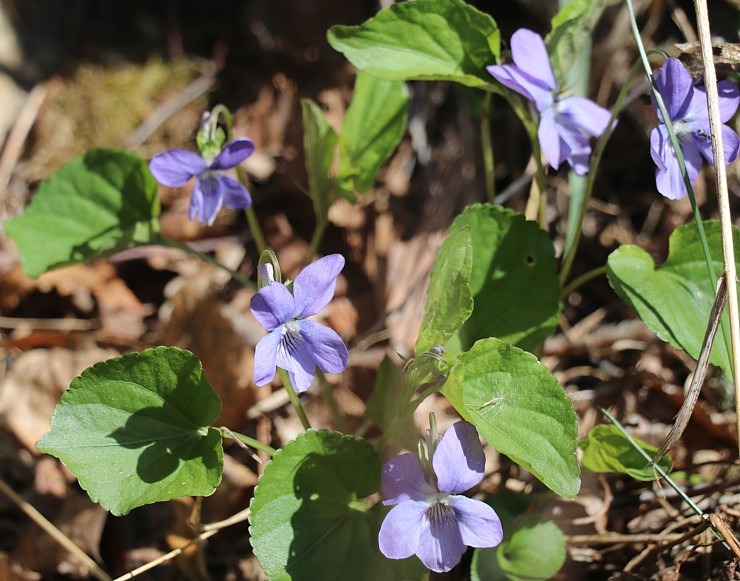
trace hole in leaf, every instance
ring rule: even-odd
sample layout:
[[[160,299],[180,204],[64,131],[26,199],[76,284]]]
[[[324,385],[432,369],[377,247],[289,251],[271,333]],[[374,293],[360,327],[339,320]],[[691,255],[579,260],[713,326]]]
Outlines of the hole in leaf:
[[[532,255],[526,255],[525,258],[525,262],[529,265],[534,265],[535,263],[535,257]]]

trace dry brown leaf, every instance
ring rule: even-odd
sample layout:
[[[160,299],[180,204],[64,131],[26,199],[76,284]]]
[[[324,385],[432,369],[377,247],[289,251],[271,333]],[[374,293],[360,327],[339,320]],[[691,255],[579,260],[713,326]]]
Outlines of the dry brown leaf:
[[[221,400],[223,409],[217,422],[237,429],[245,423],[247,410],[257,399],[252,379],[253,371],[253,346],[245,343],[245,337],[258,339],[261,335],[259,325],[251,316],[230,307],[213,281],[214,268],[204,265],[197,274],[186,279],[182,278],[175,279],[168,287],[169,299],[160,312],[163,322],[162,343],[191,350],[201,360],[206,376]]]
[[[101,348],[93,344],[83,343],[76,349],[61,348],[37,349],[21,354],[6,375],[0,389],[0,425],[4,425],[10,431],[31,451],[35,451],[34,444],[41,436],[50,429],[50,419],[63,393],[68,387],[72,380],[86,368],[98,362],[119,355],[116,351]]]

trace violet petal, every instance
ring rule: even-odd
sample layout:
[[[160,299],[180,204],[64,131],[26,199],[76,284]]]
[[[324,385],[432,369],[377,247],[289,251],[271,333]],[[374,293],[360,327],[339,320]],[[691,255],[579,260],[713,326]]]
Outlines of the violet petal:
[[[534,102],[538,111],[543,111],[552,105],[553,99],[552,92],[544,83],[528,74],[515,65],[492,65],[487,67],[488,72],[499,82],[508,88],[520,94]]]
[[[197,217],[202,214],[203,202],[203,193],[198,180],[195,186],[191,195],[188,215],[190,220],[196,220]]]
[[[159,183],[171,187],[179,187],[184,185],[193,177],[200,174],[206,169],[206,165],[203,159],[197,154],[193,152],[181,149],[171,149],[154,156],[149,163],[149,168],[152,174]]]
[[[210,165],[210,169],[217,170],[223,170],[233,168],[253,153],[254,149],[254,144],[249,138],[239,138],[228,143],[216,157]]]
[[[740,137],[734,130],[727,126],[723,126],[722,130],[725,159],[725,164],[728,165],[735,162],[740,155]]]
[[[598,137],[605,131],[609,122],[611,115],[609,111],[601,107],[589,99],[580,97],[569,97],[561,101],[558,105],[560,114],[566,118],[569,122],[580,130],[591,136]]]
[[[432,497],[436,491],[425,479],[422,465],[418,455],[414,453],[406,453],[392,458],[385,463],[382,473],[382,487],[386,500],[382,503],[386,505],[397,504],[408,500],[421,501]]]
[[[667,129],[664,125],[660,125],[651,131],[651,155],[657,167],[656,176],[656,185],[659,193],[668,198],[675,200],[683,198],[687,193],[686,189],[676,156],[670,143]],[[692,139],[685,139],[680,143],[684,157],[688,176],[692,184],[697,180],[702,163],[701,154]]]
[[[685,119],[691,125],[692,131],[700,130],[710,133],[710,127],[706,91],[706,87],[702,86],[694,87],[690,104],[685,115]],[[736,84],[728,80],[722,80],[718,84],[720,119],[724,123],[730,120],[734,115],[740,104],[740,90]]]
[[[250,306],[252,313],[262,327],[267,331],[271,331],[291,319],[294,308],[294,297],[287,288],[282,284],[275,282],[261,288],[252,298]]]
[[[438,487],[441,492],[451,494],[463,493],[479,483],[483,477],[485,466],[485,456],[475,426],[465,421],[457,421],[445,433],[436,448],[432,460],[433,467],[437,478]]]
[[[252,200],[249,191],[239,182],[227,176],[220,176],[219,179],[224,197],[223,202],[226,207],[237,210],[247,208],[252,204]]]
[[[740,145],[737,134],[728,126],[722,124],[722,137],[725,161],[725,165],[728,165],[736,160],[738,156],[738,149]],[[712,146],[712,141],[708,133],[692,133],[693,141],[703,156],[711,165],[715,165]]]
[[[344,266],[345,262],[344,257],[339,254],[332,254],[315,261],[304,268],[297,276],[293,285],[293,290],[295,298],[295,318],[305,318],[319,313],[330,301],[334,294],[336,285],[336,278]]]
[[[693,84],[691,76],[680,61],[674,58],[668,58],[664,63],[655,79],[656,85],[663,99],[670,121],[684,119],[691,103],[693,92]],[[663,121],[659,109],[658,116]],[[652,103],[655,107],[654,97]]]
[[[740,105],[740,89],[737,84],[729,80],[723,80],[718,82],[720,118],[723,123],[728,122],[734,115]]]
[[[419,547],[419,541],[424,523],[424,516],[428,508],[427,502],[406,501],[394,507],[386,516],[381,525],[378,538],[380,551],[387,557],[393,559],[404,559],[416,553]]]
[[[271,382],[276,373],[276,361],[278,349],[281,338],[281,328],[266,335],[259,340],[255,348],[254,367],[254,381],[257,386],[262,386]]]
[[[566,125],[562,124],[558,126],[560,141],[560,155],[566,159],[577,175],[585,175],[588,171],[591,152],[591,148],[588,139],[575,124]]]
[[[445,572],[450,570],[458,564],[466,550],[466,547],[462,540],[461,534],[453,511],[450,510],[450,515],[446,518],[429,519],[427,527],[422,527],[417,555],[424,565],[429,569],[436,572]]]
[[[202,190],[203,198],[201,209],[200,220],[202,223],[210,226],[214,223],[223,203],[224,192],[221,187],[220,178],[222,177],[206,171],[199,179],[197,186]]]
[[[557,85],[544,41],[540,35],[528,29],[523,28],[516,31],[512,36],[510,41],[512,56],[515,65],[520,69],[543,83],[547,89],[557,91]]]
[[[501,521],[491,506],[483,502],[458,495],[450,497],[449,501],[457,516],[457,520],[463,543],[468,546],[475,547],[494,547],[501,543],[503,536]]]
[[[346,368],[348,360],[348,352],[345,343],[333,329],[310,320],[300,320],[298,324],[300,333],[306,343],[315,363],[323,371],[329,373],[340,373]]]
[[[538,129],[538,137],[541,148],[550,166],[557,169],[565,158],[561,149],[561,143],[558,126],[555,117],[553,109],[551,107],[542,113]]]
[[[291,381],[296,392],[300,393],[307,390],[313,381],[315,373],[316,365],[308,345],[298,330],[289,328],[289,324],[284,328],[280,346],[277,355],[277,366],[288,371]]]

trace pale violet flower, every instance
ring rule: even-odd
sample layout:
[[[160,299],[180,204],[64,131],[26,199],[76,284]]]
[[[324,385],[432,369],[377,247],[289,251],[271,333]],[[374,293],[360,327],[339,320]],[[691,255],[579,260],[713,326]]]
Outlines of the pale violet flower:
[[[467,547],[494,547],[502,541],[503,535],[500,519],[488,504],[461,495],[479,483],[484,476],[485,456],[475,428],[469,422],[459,421],[450,427],[439,442],[433,442],[429,451],[431,465],[426,470],[417,454],[409,453],[395,457],[385,464],[382,475],[382,488],[387,498],[384,505],[395,505],[384,519],[379,532],[379,548],[385,556],[392,559],[403,559],[415,554],[428,569],[437,572],[450,571],[461,559]]]
[[[691,75],[678,59],[671,58],[666,61],[654,80],[662,97],[684,158],[688,177],[692,184],[696,182],[702,165],[702,157],[714,165],[705,87],[694,87]],[[651,156],[657,167],[656,176],[656,185],[659,192],[668,199],[680,199],[686,195],[687,191],[666,126],[662,123],[651,131],[650,142]],[[737,85],[727,79],[718,83],[720,118],[723,123],[729,121],[736,111],[740,102],[740,91]],[[722,135],[726,165],[736,161],[740,152],[740,138],[730,127],[722,125]],[[663,121],[662,116],[658,110],[659,120]]]
[[[313,381],[317,365],[323,372],[338,373],[346,368],[348,360],[348,351],[341,337],[333,330],[307,318],[320,312],[330,301],[334,295],[336,280],[346,261],[340,254],[332,254],[315,261],[300,272],[293,283],[293,293],[284,284],[269,281],[272,276],[272,268],[263,268],[260,275],[266,283],[251,300],[251,311],[259,323],[268,333],[256,345],[254,371],[255,384],[259,386],[269,383],[274,377],[277,367],[286,370],[295,389],[299,393],[308,389]]]
[[[560,94],[543,39],[532,30],[520,29],[513,34],[510,42],[513,64],[487,66],[488,72],[500,83],[532,101],[540,115],[538,134],[540,146],[550,165],[556,169],[565,161],[569,163],[577,175],[587,174],[591,149],[588,137],[601,135],[606,129],[610,118],[610,112],[588,99],[574,96],[564,97]]]
[[[235,167],[251,155],[254,150],[254,144],[250,139],[242,138],[230,142],[211,160],[206,160],[199,154],[181,149],[171,149],[156,155],[151,160],[149,166],[151,172],[157,181],[169,187],[179,187],[185,185],[193,176],[198,178],[190,200],[189,215],[191,220],[198,218],[202,224],[212,225],[222,205],[235,209],[242,209],[251,205],[251,197],[247,189],[239,182],[225,175],[225,171]]]

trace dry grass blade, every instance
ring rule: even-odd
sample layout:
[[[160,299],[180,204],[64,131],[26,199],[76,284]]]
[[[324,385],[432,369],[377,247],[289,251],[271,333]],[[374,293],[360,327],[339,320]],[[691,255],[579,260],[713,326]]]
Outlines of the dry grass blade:
[[[732,223],[722,138],[722,125],[719,108],[719,99],[716,73],[713,61],[710,27],[706,0],[694,0],[703,63],[714,160],[722,160],[714,165],[722,234],[724,273],[727,283],[728,302],[732,355],[733,380],[736,406],[740,399],[740,325],[738,310],[737,277],[732,230]],[[738,430],[740,433],[740,413],[736,413]]]
[[[690,419],[699,396],[705,377],[713,344],[720,325],[722,313],[727,300],[727,291],[726,280],[723,275],[719,280],[705,335],[696,367],[688,390],[683,403],[677,415],[676,420],[665,441],[652,460],[652,464],[657,464],[680,438],[684,431]]]
[[[30,504],[17,495],[13,489],[0,478],[0,492],[2,492],[7,496],[30,518],[58,543],[87,566],[91,575],[96,578],[102,581],[111,581],[111,577],[88,555],[65,535],[52,523]]]

